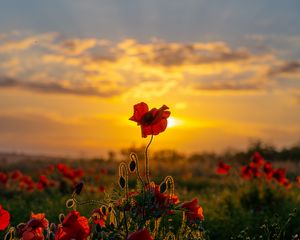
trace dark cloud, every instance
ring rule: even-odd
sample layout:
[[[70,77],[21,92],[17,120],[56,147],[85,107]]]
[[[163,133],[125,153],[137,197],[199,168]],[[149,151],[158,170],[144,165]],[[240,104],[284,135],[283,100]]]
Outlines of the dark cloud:
[[[285,74],[291,74],[300,73],[300,61],[287,61],[289,62],[285,62],[285,63],[278,66],[275,66],[270,69],[268,73],[269,76],[275,76]]]
[[[0,76],[0,88],[19,88],[33,91],[37,92],[57,94],[69,94],[85,96],[93,96],[106,98],[115,96],[121,94],[121,91],[117,90],[110,90],[102,91],[99,85],[99,89],[91,86],[73,86],[67,87],[63,85],[58,82],[36,82],[22,81],[12,78]]]
[[[251,54],[244,50],[232,50],[213,45],[208,48],[200,48],[195,44],[183,44],[174,46],[165,44],[161,46],[155,46],[151,54],[145,54],[141,53],[140,57],[143,62],[147,64],[158,65],[162,65],[167,67],[184,65],[185,64],[207,64],[212,63],[233,62],[245,60],[249,59],[251,56]]]

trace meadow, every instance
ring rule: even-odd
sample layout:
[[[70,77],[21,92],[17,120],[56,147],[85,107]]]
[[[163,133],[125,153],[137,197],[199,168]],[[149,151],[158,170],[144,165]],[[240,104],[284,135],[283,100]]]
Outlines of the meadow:
[[[215,239],[219,240],[232,239],[299,239],[300,233],[300,180],[298,176],[300,172],[300,147],[296,146],[286,149],[279,150],[259,143],[251,145],[246,151],[228,151],[221,154],[211,153],[202,153],[186,155],[170,150],[150,152],[150,180],[160,184],[168,174],[174,178],[175,192],[181,202],[196,198],[203,210],[204,220],[202,224],[203,239]],[[20,223],[28,221],[32,212],[45,214],[50,223],[59,223],[59,215],[69,213],[65,203],[71,197],[75,184],[81,181],[85,182],[79,199],[83,200],[109,199],[113,192],[120,187],[118,183],[118,166],[121,161],[130,161],[128,156],[132,152],[136,152],[138,157],[142,159],[144,147],[121,150],[120,154],[110,154],[108,158],[102,159],[70,159],[7,154],[2,154],[0,160],[0,184],[1,188],[0,197],[0,203],[11,215],[11,226],[16,226]],[[245,166],[250,166],[255,152],[260,153],[263,163],[270,162],[272,169],[285,169],[282,179],[275,176],[268,178],[268,172],[264,166],[257,172],[247,172]],[[83,216],[90,217],[96,205],[88,204],[77,207]],[[137,183],[136,178],[131,174],[128,179],[129,189],[133,189]],[[2,240],[5,232],[1,231],[0,235]],[[143,162],[139,168],[143,169]],[[220,168],[220,162],[224,163]],[[4,175],[8,176],[6,181]],[[146,174],[141,170],[142,175]]]

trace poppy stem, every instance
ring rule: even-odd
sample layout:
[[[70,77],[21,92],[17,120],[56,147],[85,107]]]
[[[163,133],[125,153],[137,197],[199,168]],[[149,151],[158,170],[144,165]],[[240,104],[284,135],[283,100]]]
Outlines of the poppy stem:
[[[145,165],[146,175],[146,179],[148,186],[150,183],[150,179],[149,166],[148,153],[148,149],[152,142],[154,134],[153,136],[152,134],[149,142],[145,149]]]

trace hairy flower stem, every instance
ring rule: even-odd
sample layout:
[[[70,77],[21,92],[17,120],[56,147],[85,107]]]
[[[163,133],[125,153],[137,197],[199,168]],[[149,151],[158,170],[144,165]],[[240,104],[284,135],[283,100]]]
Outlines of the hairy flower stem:
[[[146,181],[149,186],[150,183],[150,178],[149,167],[148,152],[149,146],[151,145],[153,138],[154,134],[153,136],[152,134],[149,142],[145,149],[145,163],[146,177]]]

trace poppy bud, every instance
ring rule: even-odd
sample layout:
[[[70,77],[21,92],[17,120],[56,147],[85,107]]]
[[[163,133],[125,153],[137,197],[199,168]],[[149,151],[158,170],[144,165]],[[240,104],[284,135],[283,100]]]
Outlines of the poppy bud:
[[[167,189],[167,185],[165,181],[161,183],[160,186],[160,193],[164,193]]]
[[[56,232],[56,225],[53,223],[51,223],[49,228],[52,232]]]
[[[82,190],[84,185],[83,181],[81,181],[77,184],[76,184],[75,188],[75,192],[77,195],[81,195],[80,194]]]
[[[129,167],[131,172],[134,172],[136,168],[136,163],[133,159],[130,163]]]
[[[72,208],[75,204],[74,200],[73,199],[69,199],[68,201],[67,199],[66,206],[68,208]]]
[[[107,211],[106,212],[106,207],[104,206],[102,206],[101,209],[102,214],[105,215],[106,215]]]
[[[112,207],[110,205],[108,208],[108,209],[109,214],[112,210]]]
[[[113,222],[111,222],[110,225],[110,226],[113,230],[115,226]]]
[[[126,183],[126,181],[124,177],[122,175],[119,179],[119,184],[121,188],[124,188]]]
[[[65,215],[61,213],[60,215],[59,213],[59,222],[62,223],[63,223],[64,219],[65,219]]]

